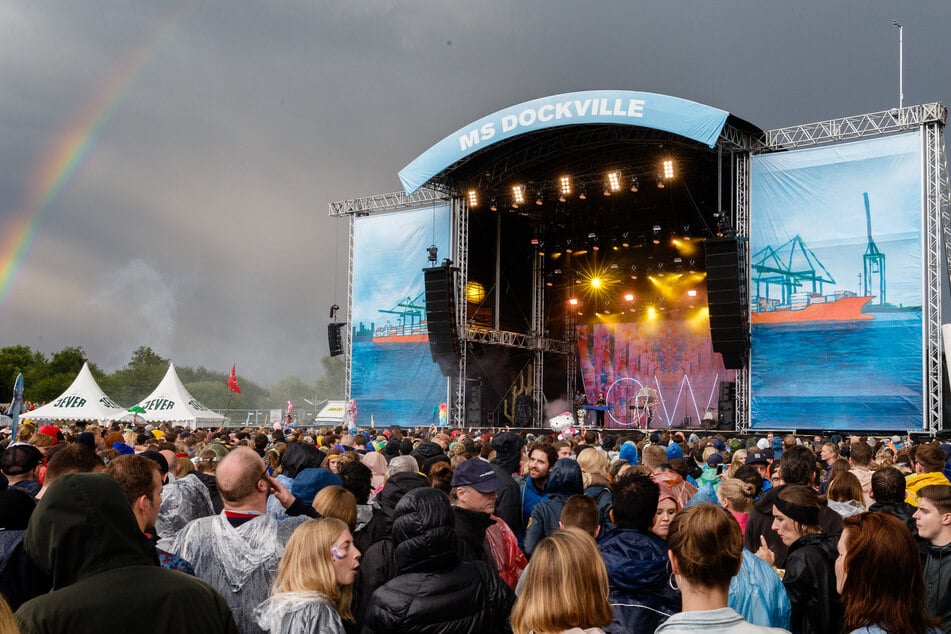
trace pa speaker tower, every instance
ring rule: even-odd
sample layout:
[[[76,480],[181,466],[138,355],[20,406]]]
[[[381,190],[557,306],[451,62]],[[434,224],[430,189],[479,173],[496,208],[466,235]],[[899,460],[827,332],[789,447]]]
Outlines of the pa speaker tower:
[[[428,334],[430,349],[433,361],[439,364],[442,375],[448,377],[458,374],[458,363],[461,357],[460,345],[456,321],[454,271],[450,266],[424,268],[425,296]]]
[[[750,346],[748,298],[745,267],[745,241],[734,238],[706,239],[705,246],[705,263],[710,327],[713,351],[721,353],[726,369],[740,369],[745,365]]]

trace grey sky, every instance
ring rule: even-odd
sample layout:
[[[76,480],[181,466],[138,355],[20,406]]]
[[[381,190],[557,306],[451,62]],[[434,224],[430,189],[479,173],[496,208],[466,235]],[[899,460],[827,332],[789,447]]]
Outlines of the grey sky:
[[[83,346],[92,360],[110,371],[124,364],[137,345],[147,345],[181,365],[200,365],[225,371],[236,361],[239,373],[266,385],[292,373],[312,381],[327,350],[326,325],[329,304],[346,302],[346,224],[327,217],[328,201],[399,190],[398,170],[445,135],[485,115],[520,102],[556,93],[594,89],[627,89],[663,93],[719,107],[766,128],[876,111],[898,105],[897,17],[905,27],[905,105],[950,100],[951,70],[944,62],[951,11],[949,2],[811,1],[793,3],[721,1],[394,1],[212,0],[203,2],[76,0],[0,0],[0,250],[0,320],[0,346],[24,343],[49,354],[67,345]],[[76,124],[97,107],[105,114],[78,166],[49,205],[27,217],[30,184]],[[26,217],[33,221],[32,239],[6,290],[3,285],[11,240]]]

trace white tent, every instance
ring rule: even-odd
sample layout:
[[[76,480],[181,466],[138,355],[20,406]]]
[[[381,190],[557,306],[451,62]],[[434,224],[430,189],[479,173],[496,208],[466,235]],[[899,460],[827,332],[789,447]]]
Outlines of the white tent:
[[[195,428],[199,426],[220,426],[226,422],[226,417],[210,410],[191,395],[183,385],[176,372],[173,364],[170,364],[168,371],[160,383],[149,396],[139,402],[138,406],[146,410],[145,414],[137,414],[136,420],[153,424],[166,422]],[[133,420],[133,413],[124,410],[119,416],[115,416],[114,419]]]
[[[125,409],[110,399],[101,389],[88,368],[88,364],[84,363],[82,369],[69,387],[56,399],[34,410],[20,414],[19,420],[86,421],[96,421],[105,422],[127,413]]]
[[[339,425],[344,423],[347,412],[347,401],[328,401],[323,408],[315,418],[315,424],[330,425]]]

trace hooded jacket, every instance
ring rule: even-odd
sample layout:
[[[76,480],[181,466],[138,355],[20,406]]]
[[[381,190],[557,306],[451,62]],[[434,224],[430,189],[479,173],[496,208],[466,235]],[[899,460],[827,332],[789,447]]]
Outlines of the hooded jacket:
[[[362,617],[370,598],[378,588],[397,575],[398,571],[395,547],[391,536],[396,506],[409,491],[429,486],[428,480],[417,472],[401,472],[391,476],[374,500],[373,516],[365,528],[355,534],[354,540],[357,547],[363,554],[359,571],[354,587],[352,609],[354,615],[358,623],[362,622]]]
[[[549,475],[545,498],[534,506],[525,533],[524,543],[526,556],[530,557],[539,541],[558,528],[561,512],[568,497],[574,494],[582,494],[584,490],[582,471],[576,460],[569,458],[562,458],[557,460]]]
[[[53,591],[33,599],[21,606],[16,615],[23,632],[109,632],[132,631],[143,634],[150,632],[238,632],[225,600],[207,584],[194,578],[159,567],[153,546],[139,528],[128,501],[117,482],[107,474],[63,474],[49,489],[37,507],[24,540],[25,551],[52,579]]]
[[[491,463],[496,475],[502,483],[502,487],[498,491],[495,507],[495,515],[501,518],[513,532],[521,531],[520,488],[513,476],[520,468],[520,453],[523,443],[520,437],[513,432],[502,432],[493,437],[491,442],[496,454]]]
[[[392,536],[395,544],[400,574],[377,590],[368,606],[362,630],[365,634],[390,632],[463,633],[473,632],[488,633],[509,631],[508,620],[515,595],[486,564],[477,561],[461,563],[455,553],[455,536],[452,510],[447,496],[435,488],[421,488],[408,492],[397,506]]]
[[[666,542],[655,535],[634,529],[615,528],[600,539],[598,543],[608,572],[609,588],[609,600],[612,605],[614,621],[607,632],[652,632],[672,614],[681,611],[681,593],[670,585]]]

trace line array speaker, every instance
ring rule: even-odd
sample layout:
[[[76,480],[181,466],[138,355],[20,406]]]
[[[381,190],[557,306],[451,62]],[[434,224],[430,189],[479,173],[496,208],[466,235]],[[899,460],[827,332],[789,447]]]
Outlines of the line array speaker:
[[[750,340],[749,325],[749,302],[746,283],[745,262],[745,242],[734,238],[719,238],[705,240],[705,259],[709,317],[713,351],[721,353],[726,369],[741,369],[745,364],[749,351]]]
[[[328,323],[328,338],[329,352],[331,357],[343,354],[343,348],[341,330],[346,323],[345,321],[341,323]]]
[[[455,376],[458,372],[458,364],[461,357],[460,345],[456,321],[454,271],[450,266],[423,268],[424,277],[428,338],[433,361],[437,363],[443,376]]]

